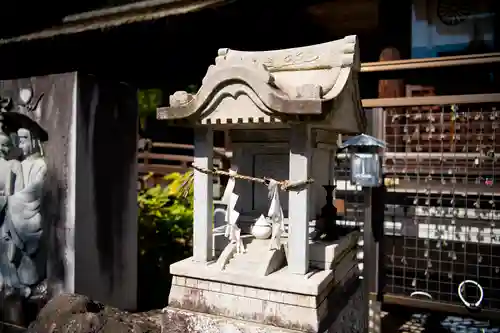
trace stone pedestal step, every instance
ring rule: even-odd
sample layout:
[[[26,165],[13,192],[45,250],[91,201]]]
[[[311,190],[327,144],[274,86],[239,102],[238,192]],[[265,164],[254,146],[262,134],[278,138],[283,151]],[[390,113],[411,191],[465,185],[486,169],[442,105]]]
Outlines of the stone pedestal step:
[[[263,258],[262,256],[248,255],[245,253],[241,254],[236,254],[229,262],[229,264],[234,263],[257,263],[255,264],[262,262]]]
[[[225,271],[248,271],[246,272],[253,271],[257,271],[262,264],[262,262],[257,262],[239,261],[230,261],[226,267],[225,266]]]
[[[260,276],[265,276],[281,268],[285,265],[285,256],[283,248],[278,251],[273,251],[269,250],[269,240],[254,239],[246,245],[246,251],[243,253],[232,253],[226,257],[223,267],[223,271],[241,273],[248,272],[252,272]]]

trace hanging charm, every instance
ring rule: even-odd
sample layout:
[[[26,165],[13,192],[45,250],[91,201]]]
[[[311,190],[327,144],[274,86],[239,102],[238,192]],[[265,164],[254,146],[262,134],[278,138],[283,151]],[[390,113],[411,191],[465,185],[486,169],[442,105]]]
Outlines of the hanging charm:
[[[486,178],[485,181],[485,185],[489,187],[493,186],[494,184],[494,183],[493,179],[489,178]]]
[[[281,247],[281,234],[285,231],[284,224],[284,216],[282,208],[280,203],[279,194],[278,182],[270,178],[268,188],[268,197],[270,201],[270,205],[268,213],[268,217],[270,218],[272,226],[272,231],[269,248],[271,250],[279,250]]]
[[[226,191],[224,193],[222,201],[227,204],[226,217],[225,219],[227,224],[226,225],[225,236],[229,239],[232,244],[236,244],[236,252],[237,254],[245,252],[245,248],[243,242],[241,238],[241,229],[237,223],[240,213],[234,209],[239,198],[239,197],[235,192],[234,194],[235,182],[234,175],[236,175],[236,170],[229,170],[230,178],[226,187]]]
[[[454,144],[455,143],[456,135],[456,131],[455,133],[456,128],[456,124],[455,123],[458,118],[458,113],[457,115],[458,107],[457,105],[452,105],[451,108],[450,131],[452,142],[450,143]]]

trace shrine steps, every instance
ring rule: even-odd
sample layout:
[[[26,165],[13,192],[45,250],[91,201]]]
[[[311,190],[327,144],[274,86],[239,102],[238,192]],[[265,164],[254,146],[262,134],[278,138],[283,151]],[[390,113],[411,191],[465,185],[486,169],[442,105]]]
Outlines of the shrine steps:
[[[232,256],[228,257],[223,267],[223,271],[234,273],[243,273],[251,271],[260,276],[266,276],[284,267],[286,263],[284,247],[283,246],[278,250],[269,250],[269,240],[253,239],[246,244],[245,252],[239,253],[233,252]],[[235,244],[229,244],[228,247],[231,247]]]

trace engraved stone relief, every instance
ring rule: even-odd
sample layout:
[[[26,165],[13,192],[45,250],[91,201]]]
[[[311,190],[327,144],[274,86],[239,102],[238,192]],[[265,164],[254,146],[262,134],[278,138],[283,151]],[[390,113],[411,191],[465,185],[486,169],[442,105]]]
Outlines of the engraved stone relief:
[[[47,170],[47,166],[43,156],[42,142],[48,141],[48,134],[37,122],[40,118],[40,102],[43,96],[34,99],[33,92],[29,89],[21,89],[18,98],[20,102],[14,105],[10,99],[4,98],[0,99],[1,104],[0,121],[0,289],[6,297],[14,294],[26,298],[37,298],[45,296],[47,290],[45,281],[45,263],[40,246],[43,231],[41,209],[42,192]]]

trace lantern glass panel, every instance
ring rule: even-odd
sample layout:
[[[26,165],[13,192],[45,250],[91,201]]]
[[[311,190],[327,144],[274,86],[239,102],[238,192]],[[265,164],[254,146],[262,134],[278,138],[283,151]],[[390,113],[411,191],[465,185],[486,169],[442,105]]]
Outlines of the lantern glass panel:
[[[375,187],[381,185],[381,169],[380,162],[378,154],[362,153],[352,153],[351,156],[351,182],[353,185],[357,185],[365,187]]]

